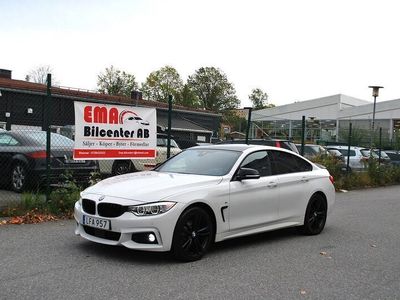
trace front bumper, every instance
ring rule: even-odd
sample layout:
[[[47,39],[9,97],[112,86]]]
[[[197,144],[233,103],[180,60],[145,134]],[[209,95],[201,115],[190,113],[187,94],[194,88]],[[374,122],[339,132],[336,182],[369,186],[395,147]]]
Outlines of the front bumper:
[[[114,218],[107,218],[96,215],[91,215],[84,212],[79,202],[76,202],[74,209],[74,216],[76,223],[75,234],[93,242],[110,245],[121,245],[131,249],[149,251],[156,251],[160,252],[169,251],[171,248],[173,237],[174,228],[182,210],[182,204],[178,203],[169,211],[163,214],[155,216],[145,216],[139,217],[130,212],[126,212],[121,216]],[[97,218],[110,220],[111,224],[111,230],[96,230],[83,224],[83,215],[90,216]],[[139,243],[132,240],[132,234],[143,233],[155,233],[157,244]]]

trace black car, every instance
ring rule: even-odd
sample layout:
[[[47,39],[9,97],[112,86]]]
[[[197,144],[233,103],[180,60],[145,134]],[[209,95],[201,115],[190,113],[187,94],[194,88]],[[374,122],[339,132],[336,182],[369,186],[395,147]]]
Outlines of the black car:
[[[23,192],[26,188],[42,183],[46,178],[46,131],[0,131],[0,179],[3,184],[10,185],[11,189],[17,192]],[[85,160],[77,161],[72,159],[74,143],[71,139],[55,133],[51,133],[50,179],[50,183],[60,183],[60,175],[70,172],[74,179],[79,182],[87,182],[90,176],[91,172],[98,171],[98,163],[95,161]]]
[[[247,144],[274,146],[274,147],[283,148],[292,151],[296,153],[299,153],[297,148],[294,143],[288,140],[276,139],[249,139]],[[246,140],[244,139],[235,139],[233,140],[226,140],[219,143],[221,144],[246,144]]]
[[[386,155],[390,158],[390,164],[394,165],[395,166],[400,166],[400,151],[390,150],[385,150]]]

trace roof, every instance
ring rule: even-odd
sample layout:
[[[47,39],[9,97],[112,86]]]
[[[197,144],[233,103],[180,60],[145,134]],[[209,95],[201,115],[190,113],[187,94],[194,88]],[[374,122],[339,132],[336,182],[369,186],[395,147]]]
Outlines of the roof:
[[[303,101],[293,103],[254,111],[252,119],[261,121],[266,120],[301,120],[303,115],[310,116],[316,116],[320,119],[336,119],[338,114],[342,109],[346,109],[350,107],[356,107],[370,103],[371,102],[340,94]]]
[[[181,131],[196,132],[212,134],[213,132],[212,130],[206,129],[202,127],[194,122],[184,118],[181,116],[175,116],[172,122],[171,123],[171,129],[177,131]],[[167,117],[159,116],[157,118],[157,125],[167,128],[168,126],[168,121]]]
[[[117,96],[104,94],[86,90],[52,86],[51,91],[53,96],[54,95],[65,97],[83,98],[89,100],[115,102],[123,104],[131,104],[131,105],[137,101],[125,96]],[[34,92],[43,94],[47,94],[47,85],[36,83],[6,78],[0,78],[0,89],[22,92]],[[143,99],[138,101],[138,105],[146,107],[152,107],[168,109],[168,103]],[[178,110],[191,111],[197,113],[213,114],[218,115],[217,113],[210,111],[177,105],[173,105],[174,110]]]

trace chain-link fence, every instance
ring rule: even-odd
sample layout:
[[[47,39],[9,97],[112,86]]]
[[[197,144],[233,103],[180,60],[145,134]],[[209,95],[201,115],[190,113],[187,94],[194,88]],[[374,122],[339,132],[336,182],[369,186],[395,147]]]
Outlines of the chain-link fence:
[[[20,90],[1,88],[0,114],[4,119],[0,118],[0,208],[7,206],[12,202],[20,201],[28,195],[38,195],[49,200],[51,193],[71,184],[80,190],[102,178],[126,173],[151,169],[167,159],[167,147],[168,143],[167,134],[163,133],[157,133],[157,155],[155,159],[138,159],[74,160],[73,156],[75,133],[75,120],[74,101],[81,101],[102,104],[114,104],[134,107],[135,103],[124,103],[96,99],[73,96],[57,93],[57,88],[52,88],[50,83],[46,90],[43,85],[38,85],[38,91],[33,91],[31,85],[29,90]],[[170,143],[170,155],[173,156],[181,151],[176,142],[171,138]]]

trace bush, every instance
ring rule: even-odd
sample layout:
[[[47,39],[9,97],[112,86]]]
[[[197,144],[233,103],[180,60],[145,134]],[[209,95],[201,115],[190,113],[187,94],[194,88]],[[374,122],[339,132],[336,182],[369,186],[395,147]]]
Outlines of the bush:
[[[58,215],[68,215],[72,213],[75,202],[79,199],[81,188],[74,182],[72,174],[66,172],[63,176],[63,185],[51,192],[50,197],[47,207],[51,213]]]

